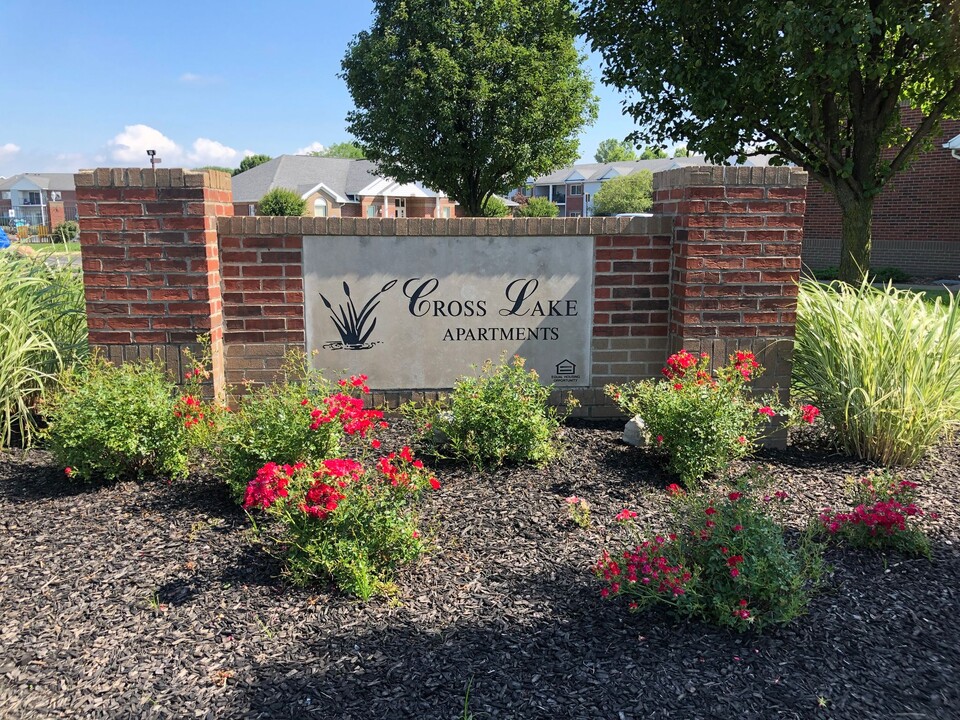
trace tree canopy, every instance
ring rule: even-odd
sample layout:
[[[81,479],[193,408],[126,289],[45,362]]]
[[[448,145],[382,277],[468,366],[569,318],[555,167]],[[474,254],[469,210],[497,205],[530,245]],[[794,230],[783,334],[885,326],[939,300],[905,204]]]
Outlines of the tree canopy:
[[[270,161],[273,157],[263,154],[256,154],[250,156],[244,157],[241,161],[238,169],[234,170],[232,174],[237,175],[259,165]]]
[[[640,170],[630,174],[613,178],[604,182],[599,190],[593,195],[593,214],[599,216],[606,216],[624,213],[638,213],[649,212],[652,207],[652,173],[648,170]]]
[[[609,163],[629,161],[633,161],[637,159],[637,155],[633,146],[630,142],[618,140],[614,138],[609,138],[600,142],[594,157],[597,163]]]
[[[648,146],[641,151],[640,160],[659,159],[667,158],[667,153],[663,148],[656,146]]]
[[[487,196],[521,186],[528,177],[546,174],[578,159],[578,131],[596,118],[597,107],[592,85],[575,45],[576,19],[572,0],[401,0],[374,0],[374,25],[353,39],[342,62],[342,73],[357,108],[347,115],[348,127],[380,172],[401,182],[420,181],[458,201],[468,215],[479,215]]]
[[[364,159],[365,155],[363,149],[353,142],[347,142],[335,143],[321,151],[313,151],[308,153],[310,156],[355,159]]]
[[[793,163],[803,168],[835,194],[844,220],[840,279],[857,281],[869,267],[872,204],[885,183],[906,165],[944,118],[960,114],[960,20],[956,1],[850,0],[841,3],[818,0],[744,0],[734,3],[718,3],[713,0],[580,0],[582,26],[605,61],[603,81],[631,93],[627,110],[640,125],[632,140],[660,145],[672,138],[685,138],[690,148],[719,163],[732,155],[773,154],[775,164]],[[903,124],[900,111],[905,103],[921,111],[924,118],[916,128]]]

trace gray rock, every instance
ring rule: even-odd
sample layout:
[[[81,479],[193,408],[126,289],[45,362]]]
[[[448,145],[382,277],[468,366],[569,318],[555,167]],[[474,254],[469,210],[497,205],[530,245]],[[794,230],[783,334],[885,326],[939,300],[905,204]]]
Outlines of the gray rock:
[[[622,437],[622,441],[627,444],[637,447],[644,447],[647,445],[646,430],[646,425],[640,416],[636,416],[626,423]]]

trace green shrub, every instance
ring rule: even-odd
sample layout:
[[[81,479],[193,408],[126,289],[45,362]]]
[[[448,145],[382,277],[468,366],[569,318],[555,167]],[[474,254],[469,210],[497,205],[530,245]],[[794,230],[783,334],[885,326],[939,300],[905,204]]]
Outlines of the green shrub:
[[[670,357],[663,371],[665,378],[658,381],[647,380],[604,388],[629,417],[639,416],[644,421],[648,444],[656,451],[667,453],[669,469],[689,488],[705,476],[724,469],[735,459],[747,456],[760,436],[762,427],[775,415],[782,412],[773,408],[769,399],[756,400],[748,392],[747,385],[764,371],[751,352],[738,352],[730,357],[730,364],[718,369],[714,378],[709,371],[709,358],[705,353],[697,357],[683,350]]]
[[[946,303],[926,304],[922,296],[888,286],[878,290],[865,283],[858,287],[802,283],[799,296],[793,374],[793,393],[817,403],[838,444],[848,453],[887,465],[913,465],[947,432],[960,421],[960,303],[952,295]]]
[[[306,201],[296,191],[283,188],[274,188],[265,194],[257,204],[257,214],[263,216],[300,216],[304,214],[306,207]]]
[[[78,222],[70,220],[61,223],[56,226],[53,231],[53,238],[55,242],[66,243],[75,239],[79,234],[79,226]]]
[[[871,283],[907,283],[912,279],[910,274],[898,268],[892,267],[884,267],[880,268],[871,268],[868,274],[869,279]],[[817,270],[805,270],[804,276],[823,282],[831,282],[839,279],[839,268],[835,266],[831,266]]]
[[[339,455],[342,426],[334,423],[321,423],[315,428],[314,410],[326,407],[326,401],[333,393],[334,385],[309,366],[307,358],[302,355],[291,355],[287,360],[280,380],[270,385],[260,386],[241,398],[235,411],[224,416],[222,428],[216,441],[219,456],[218,469],[238,502],[258,468],[269,462],[296,463],[318,461]]]
[[[510,209],[507,205],[501,198],[491,195],[487,200],[487,201],[483,208],[483,217],[506,217],[510,215]]]
[[[781,491],[759,502],[752,496],[755,488],[750,478],[741,478],[734,491],[724,494],[697,494],[686,498],[678,485],[670,488],[675,495],[671,531],[664,536],[644,537],[634,526],[635,513],[625,508],[616,519],[633,530],[634,542],[626,550],[612,555],[604,551],[595,571],[605,581],[602,596],[627,598],[630,609],[638,611],[660,603],[673,609],[677,614],[740,630],[788,622],[804,612],[823,572],[821,548],[804,537],[797,548],[789,547],[782,526],[769,514],[769,505],[788,499]]]
[[[559,206],[546,197],[535,196],[527,199],[525,203],[520,204],[517,213],[517,217],[557,217],[559,214]]]
[[[547,404],[553,386],[542,386],[535,371],[525,371],[525,359],[515,356],[509,365],[502,357],[499,365],[487,360],[478,377],[462,377],[456,382],[451,395],[436,402],[422,405],[408,404],[400,410],[415,420],[421,440],[436,454],[467,462],[478,468],[488,465],[499,466],[506,462],[528,462],[544,464],[559,455],[558,431],[561,421],[556,409]]]
[[[244,505],[246,509],[263,508],[279,522],[280,534],[275,539],[282,552],[288,573],[294,583],[304,585],[319,579],[332,579],[342,591],[365,599],[388,590],[391,577],[398,566],[414,560],[422,550],[413,503],[426,487],[439,488],[439,484],[405,446],[399,454],[392,453],[366,465],[354,459],[330,459],[314,465],[279,466],[272,462],[261,468],[246,490]]]
[[[936,519],[936,513],[926,514],[916,503],[916,483],[903,480],[888,472],[872,474],[853,483],[851,498],[853,507],[844,511],[824,508],[818,518],[822,531],[832,537],[841,538],[851,546],[878,550],[891,549],[908,554],[930,557],[930,545],[927,536],[919,526],[926,516]]]
[[[869,275],[872,283],[906,283],[911,281],[912,277],[910,274],[896,267],[880,267],[882,268],[871,269]]]
[[[174,416],[173,408],[176,386],[168,380],[160,365],[150,362],[112,366],[101,358],[93,358],[84,368],[67,371],[60,376],[60,387],[51,393],[43,406],[48,425],[44,433],[56,461],[65,466],[69,477],[78,481],[136,479],[152,476],[183,477],[188,472],[183,423]]]
[[[609,216],[624,213],[640,213],[649,212],[652,207],[652,173],[648,170],[640,170],[628,175],[616,177],[604,182],[599,190],[593,195],[593,202],[594,214],[598,216]]]
[[[86,357],[87,349],[83,283],[78,272],[70,268],[53,268],[39,259],[21,256],[8,252],[0,256],[0,447],[9,445],[15,437],[25,446],[30,445],[36,430],[35,407],[45,389],[56,383],[56,373]]]

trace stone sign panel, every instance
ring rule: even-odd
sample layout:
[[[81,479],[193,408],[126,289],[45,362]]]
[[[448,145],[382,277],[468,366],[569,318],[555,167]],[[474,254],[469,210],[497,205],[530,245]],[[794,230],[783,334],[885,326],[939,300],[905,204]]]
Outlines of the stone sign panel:
[[[489,359],[497,360],[502,354],[523,356],[545,383],[568,388],[590,386],[593,286],[593,237],[404,237],[308,236],[304,238],[303,261],[307,347],[318,367],[355,374],[368,374],[372,386],[381,389],[436,388],[451,387],[457,378]]]

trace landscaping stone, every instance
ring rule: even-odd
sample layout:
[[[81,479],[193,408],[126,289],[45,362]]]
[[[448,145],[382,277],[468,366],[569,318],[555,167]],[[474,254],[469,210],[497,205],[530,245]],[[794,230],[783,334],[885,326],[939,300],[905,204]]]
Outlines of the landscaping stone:
[[[626,423],[622,437],[622,442],[635,447],[646,447],[646,435],[645,437],[646,426],[642,418],[639,415],[634,417]]]

